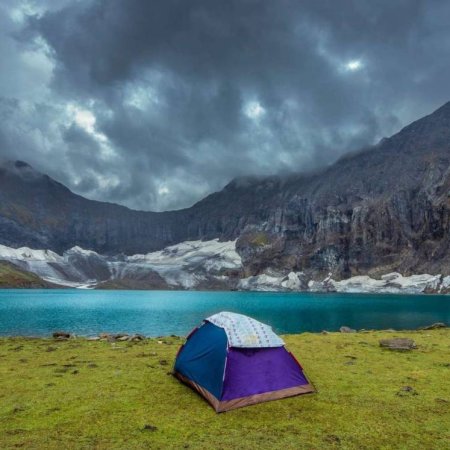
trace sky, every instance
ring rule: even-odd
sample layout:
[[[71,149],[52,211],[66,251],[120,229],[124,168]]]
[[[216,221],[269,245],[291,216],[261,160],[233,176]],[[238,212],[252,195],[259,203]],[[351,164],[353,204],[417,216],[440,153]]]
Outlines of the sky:
[[[369,146],[450,101],[450,2],[443,0],[344,0],[340,2],[320,0],[57,0],[1,0],[0,5],[0,159],[23,160],[87,198],[119,203],[137,209],[160,211],[188,207],[210,193],[219,190],[235,177],[250,175],[279,175],[308,171],[330,165],[345,153]]]

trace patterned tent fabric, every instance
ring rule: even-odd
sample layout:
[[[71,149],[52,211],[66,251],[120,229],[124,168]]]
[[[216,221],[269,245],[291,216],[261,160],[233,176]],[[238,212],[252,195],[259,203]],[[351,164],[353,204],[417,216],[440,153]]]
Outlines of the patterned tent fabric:
[[[274,333],[271,327],[247,316],[230,312],[222,312],[209,317],[205,320],[221,328],[223,328],[227,336],[229,347],[242,348],[257,348],[280,347],[285,345],[284,341]]]

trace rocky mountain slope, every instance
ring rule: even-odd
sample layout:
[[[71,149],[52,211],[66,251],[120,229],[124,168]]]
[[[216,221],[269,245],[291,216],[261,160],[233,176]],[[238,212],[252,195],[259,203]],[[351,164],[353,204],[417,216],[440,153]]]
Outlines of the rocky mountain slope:
[[[317,173],[285,177],[235,179],[221,191],[213,194],[188,209],[160,213],[134,211],[118,205],[88,200],[75,194],[47,176],[39,173],[23,162],[7,163],[0,170],[0,244],[13,248],[24,246],[36,249],[46,249],[62,254],[76,245],[108,256],[120,254],[131,255],[157,251],[180,242],[217,239],[227,241],[237,239],[236,250],[242,262],[242,278],[267,274],[282,278],[291,273],[304,273],[308,279],[322,280],[330,274],[335,281],[361,275],[379,278],[383,273],[398,272],[405,276],[424,273],[450,275],[449,226],[450,191],[450,102],[431,114],[411,124],[392,137],[381,141],[378,145],[347,156],[328,168]]]

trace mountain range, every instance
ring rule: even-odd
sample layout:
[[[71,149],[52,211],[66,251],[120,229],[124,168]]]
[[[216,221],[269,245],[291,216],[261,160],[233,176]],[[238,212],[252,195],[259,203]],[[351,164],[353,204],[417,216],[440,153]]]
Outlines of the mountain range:
[[[274,177],[251,177],[235,179],[219,192],[214,193],[189,208],[165,212],[135,211],[119,205],[89,200],[72,192],[63,185],[21,161],[3,163],[0,168],[0,243],[4,248],[15,249],[25,247],[50,251],[62,255],[74,247],[94,252],[109,261],[157,252],[187,242],[231,242],[240,260],[239,266],[232,266],[232,284],[225,282],[226,287],[239,288],[239,280],[265,276],[286,280],[290,273],[299,274],[299,290],[311,281],[330,279],[338,281],[364,275],[376,280],[391,272],[407,276],[422,274],[438,275],[443,278],[450,274],[449,228],[450,196],[450,101],[431,114],[409,125],[390,138],[385,138],[376,145],[345,156],[329,167],[313,173]],[[111,282],[112,276],[109,270],[103,276]],[[218,271],[213,277],[224,277],[223,271]]]

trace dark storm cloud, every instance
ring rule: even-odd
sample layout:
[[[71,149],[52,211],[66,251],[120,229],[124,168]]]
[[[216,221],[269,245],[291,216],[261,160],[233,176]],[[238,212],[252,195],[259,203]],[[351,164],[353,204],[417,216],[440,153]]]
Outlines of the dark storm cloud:
[[[0,51],[8,63],[0,72],[0,112],[5,118],[0,125],[0,153],[29,161],[83,195],[145,209],[160,209],[184,207],[222,186],[235,176],[250,174],[269,174],[308,170],[331,163],[343,154],[373,143],[450,99],[450,88],[448,84],[450,40],[448,25],[450,6],[446,1],[348,1],[338,3],[325,1],[185,0],[126,0],[87,0],[74,2],[5,2],[0,20],[5,36],[0,45]]]

